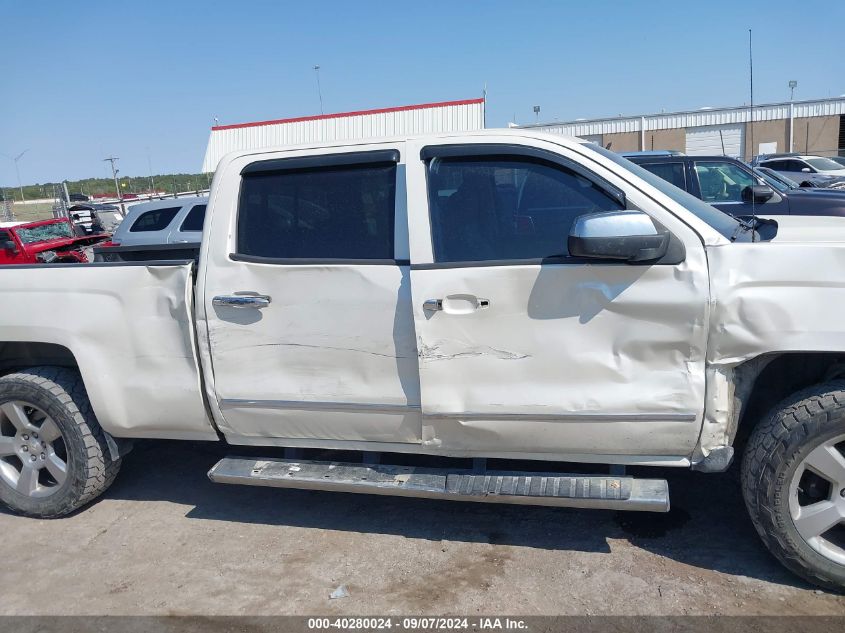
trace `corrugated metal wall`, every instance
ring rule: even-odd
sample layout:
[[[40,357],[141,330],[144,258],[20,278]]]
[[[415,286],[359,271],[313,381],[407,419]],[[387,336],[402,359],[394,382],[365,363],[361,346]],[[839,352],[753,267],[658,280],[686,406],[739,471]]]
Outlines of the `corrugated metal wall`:
[[[432,133],[470,131],[484,128],[484,99],[472,99],[460,101],[434,103],[300,118],[212,127],[202,168],[202,172],[213,172],[221,158],[231,151],[301,144],[315,142],[326,142],[378,137]]]
[[[555,123],[522,125],[516,127],[527,128],[570,136],[578,136],[597,135],[697,127],[744,123],[750,121],[750,109],[746,106],[730,108],[699,110],[682,112],[653,114],[630,117],[622,117]],[[819,100],[794,102],[794,118],[837,115],[845,115],[845,97]],[[753,118],[755,122],[789,118],[789,102],[770,104],[755,105]]]

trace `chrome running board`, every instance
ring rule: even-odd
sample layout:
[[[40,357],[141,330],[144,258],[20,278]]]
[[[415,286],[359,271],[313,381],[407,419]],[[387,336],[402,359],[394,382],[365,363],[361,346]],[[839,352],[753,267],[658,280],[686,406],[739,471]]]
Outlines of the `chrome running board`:
[[[233,456],[221,459],[207,474],[212,482],[220,483],[429,498],[465,501],[640,511],[669,512],[668,482],[662,479],[639,479],[623,476],[534,473],[515,471],[488,471],[481,473],[465,470],[298,460],[275,458],[259,459]]]

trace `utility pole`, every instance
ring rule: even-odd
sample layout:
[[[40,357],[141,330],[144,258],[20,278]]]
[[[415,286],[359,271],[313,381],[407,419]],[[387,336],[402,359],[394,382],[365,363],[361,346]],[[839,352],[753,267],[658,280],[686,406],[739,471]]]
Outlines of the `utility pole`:
[[[2,155],[8,158],[14,162],[19,189],[21,197],[21,202],[25,201],[19,170],[19,161],[29,150],[28,148],[14,157],[6,154]]]
[[[313,68],[315,72],[317,86],[318,90],[318,94],[320,106],[320,110],[321,114],[324,114],[323,108],[323,104],[321,92],[321,88],[319,72],[321,67],[319,65],[315,65]]]
[[[151,164],[151,157],[149,147],[147,147],[148,168],[149,172],[150,189],[150,193],[151,199],[154,191],[155,186],[153,176]]]
[[[794,91],[798,84],[797,80],[790,80],[788,84],[790,89],[790,106],[789,110],[790,114],[789,131],[789,153],[793,152],[794,144],[794,102],[793,104]]]
[[[753,59],[752,36],[752,28],[748,30],[749,37],[748,41],[749,59],[749,80],[750,102],[749,130],[750,138],[750,150],[749,155],[744,156],[746,160],[750,161],[755,154],[754,141],[754,107],[753,84]],[[752,203],[752,210],[753,208],[753,201]]]
[[[125,210],[122,203],[123,203],[122,195],[121,193],[117,175],[120,171],[115,168],[115,162],[120,159],[117,157],[111,156],[102,160],[105,162],[110,162],[114,182],[118,199],[120,205],[121,213],[125,216]]]

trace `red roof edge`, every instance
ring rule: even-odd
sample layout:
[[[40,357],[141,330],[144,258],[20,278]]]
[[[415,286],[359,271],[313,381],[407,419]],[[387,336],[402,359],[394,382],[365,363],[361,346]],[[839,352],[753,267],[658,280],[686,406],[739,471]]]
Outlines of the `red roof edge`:
[[[393,107],[347,112],[307,116],[301,117],[253,122],[227,125],[212,126],[211,131],[233,129],[278,124],[301,122],[355,116],[424,109],[440,107],[477,104],[484,103],[484,98],[439,102]]]

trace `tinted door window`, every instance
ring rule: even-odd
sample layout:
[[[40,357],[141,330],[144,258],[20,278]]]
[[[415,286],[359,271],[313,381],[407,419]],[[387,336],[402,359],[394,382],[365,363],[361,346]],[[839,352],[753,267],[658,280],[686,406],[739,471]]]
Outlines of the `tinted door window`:
[[[316,258],[369,260],[393,260],[394,217],[396,166],[392,165],[358,165],[317,169],[248,173],[243,176],[239,205],[237,249],[239,254],[273,258]]]
[[[699,183],[702,200],[710,203],[743,202],[742,191],[747,187],[758,184],[752,176],[733,163],[714,162],[695,162],[695,170]]]
[[[620,201],[583,176],[555,164],[516,157],[494,157],[463,159],[435,159],[431,161],[429,171],[429,197],[435,262],[444,262],[534,259],[568,256],[567,241],[570,228],[576,218],[584,214],[623,209]]]
[[[206,204],[195,205],[190,211],[183,222],[179,230],[185,232],[198,231],[202,231],[206,212]]]
[[[787,171],[787,161],[779,160],[774,161],[768,161],[761,163],[761,165],[776,171]]]
[[[129,232],[148,232],[161,231],[167,228],[182,207],[156,209],[142,213],[131,227]]]
[[[680,162],[665,162],[661,163],[639,163],[641,167],[660,177],[670,183],[681,189],[686,190],[686,182],[684,164]]]

